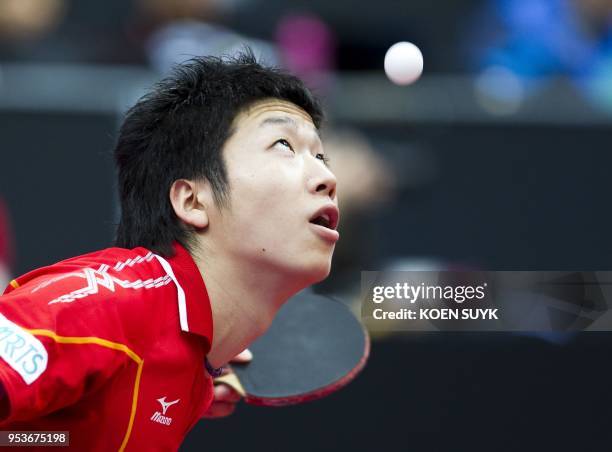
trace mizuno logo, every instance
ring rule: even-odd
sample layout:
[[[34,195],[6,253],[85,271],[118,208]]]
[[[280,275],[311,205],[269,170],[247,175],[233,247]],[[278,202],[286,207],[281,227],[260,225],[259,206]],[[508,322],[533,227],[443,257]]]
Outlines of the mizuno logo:
[[[177,403],[181,400],[179,399],[171,402],[167,402],[165,401],[166,397],[165,396],[162,398],[156,400],[161,404],[163,414],[165,415],[168,408],[168,407]]]
[[[162,412],[156,411],[149,420],[159,423],[163,425],[170,425],[172,422],[172,418],[165,416],[168,409],[171,406],[178,403],[181,400],[179,399],[170,402],[166,402],[166,396],[163,397],[156,400],[161,404]]]

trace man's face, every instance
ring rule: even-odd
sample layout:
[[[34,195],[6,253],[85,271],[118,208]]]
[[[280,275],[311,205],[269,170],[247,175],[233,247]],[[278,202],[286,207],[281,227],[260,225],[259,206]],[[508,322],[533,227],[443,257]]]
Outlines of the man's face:
[[[338,237],[336,230],[338,216],[335,177],[324,161],[324,150],[310,115],[292,103],[275,99],[258,101],[236,117],[233,124],[234,134],[226,141],[223,151],[229,183],[229,202],[227,208],[212,211],[209,226],[210,238],[215,241],[215,247],[221,246],[224,253],[229,253],[234,257],[255,265],[257,269],[274,271],[309,285],[329,275],[333,251]]]

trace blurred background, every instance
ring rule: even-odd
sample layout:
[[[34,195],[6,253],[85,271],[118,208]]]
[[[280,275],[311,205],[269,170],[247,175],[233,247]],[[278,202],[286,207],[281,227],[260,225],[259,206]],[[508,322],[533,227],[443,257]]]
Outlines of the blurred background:
[[[608,206],[612,160],[612,0],[587,0],[305,1],[253,0],[0,0],[0,285],[34,268],[111,245],[118,216],[111,149],[124,111],[175,64],[196,55],[228,55],[248,45],[268,64],[282,66],[302,77],[325,103],[329,117],[323,141],[338,179],[343,218],[333,274],[315,290],[357,300],[361,269],[610,270],[612,215]],[[612,336],[608,333],[580,333],[572,336],[446,333],[376,335],[369,364],[357,380],[335,396],[300,406],[276,409],[241,406],[229,419],[201,422],[191,431],[181,450],[242,449],[285,451],[338,450],[362,451],[377,450],[452,451],[487,450],[610,450],[612,407]],[[396,41],[411,41],[421,48],[425,62],[424,77],[409,87],[394,86],[383,74],[384,52]]]

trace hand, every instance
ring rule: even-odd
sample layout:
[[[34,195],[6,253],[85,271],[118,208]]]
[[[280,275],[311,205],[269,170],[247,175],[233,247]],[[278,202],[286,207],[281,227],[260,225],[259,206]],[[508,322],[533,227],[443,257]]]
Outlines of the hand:
[[[240,401],[241,397],[233,388],[223,383],[214,386],[214,398],[212,403],[206,412],[201,416],[204,418],[220,418],[228,416],[234,412],[236,404]],[[245,350],[233,358],[230,362],[243,363],[248,362],[252,360],[252,354],[247,348]],[[231,372],[229,369],[224,369],[224,374]]]

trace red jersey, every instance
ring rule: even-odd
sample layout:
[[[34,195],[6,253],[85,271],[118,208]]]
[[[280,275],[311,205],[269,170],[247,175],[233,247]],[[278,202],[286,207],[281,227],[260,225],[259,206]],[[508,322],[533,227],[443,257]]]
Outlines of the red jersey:
[[[143,248],[127,249],[111,248],[66,260],[31,272],[11,282],[0,301],[0,378],[10,401],[10,415],[0,426],[1,430],[54,431],[69,431],[71,450],[175,450],[214,399],[212,379],[205,370],[204,361],[212,343],[213,327],[210,303],[202,277],[192,258],[183,247],[175,244],[175,256],[167,260]]]

